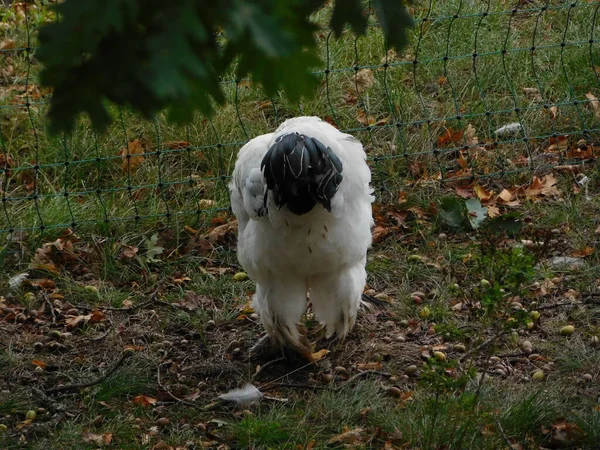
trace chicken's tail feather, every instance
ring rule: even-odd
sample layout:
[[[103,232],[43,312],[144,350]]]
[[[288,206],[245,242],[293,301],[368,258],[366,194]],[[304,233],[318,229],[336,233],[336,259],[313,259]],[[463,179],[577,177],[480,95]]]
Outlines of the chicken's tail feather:
[[[342,173],[342,163],[335,153],[318,140],[298,133],[291,133],[278,137],[275,143],[268,151],[262,160],[261,165],[267,185],[268,192],[264,199],[266,208],[269,195],[273,195],[273,200],[276,206],[280,208],[286,204],[293,214],[301,215],[310,212],[316,204],[320,203],[326,210],[331,211],[331,201],[336,192],[343,178]]]

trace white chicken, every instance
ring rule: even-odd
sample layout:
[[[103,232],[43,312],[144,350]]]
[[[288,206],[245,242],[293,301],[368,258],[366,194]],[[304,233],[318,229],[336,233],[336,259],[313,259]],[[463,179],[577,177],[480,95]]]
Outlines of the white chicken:
[[[230,186],[232,209],[238,220],[238,260],[257,285],[253,304],[269,337],[278,345],[305,354],[311,349],[301,319],[306,310],[308,295],[315,316],[328,338],[334,336],[343,339],[354,325],[366,280],[366,253],[371,244],[372,208],[373,197],[370,185],[371,175],[361,143],[350,135],[344,133],[317,117],[298,117],[284,121],[274,133],[258,136],[243,146],[239,152]]]

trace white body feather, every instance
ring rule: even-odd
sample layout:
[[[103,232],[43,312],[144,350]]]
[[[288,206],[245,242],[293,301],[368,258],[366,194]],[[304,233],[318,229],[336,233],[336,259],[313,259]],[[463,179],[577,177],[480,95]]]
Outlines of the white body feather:
[[[371,244],[372,208],[373,197],[369,186],[371,175],[361,143],[351,136],[343,133],[317,117],[300,117],[285,121],[274,133],[260,136],[250,141],[240,150],[230,185],[232,208],[238,220],[238,259],[249,275],[258,284],[254,305],[268,334],[282,345],[305,349],[305,345],[301,343],[297,325],[306,309],[308,291],[315,316],[325,328],[328,337],[335,333],[342,339],[354,324],[366,280],[366,253]],[[286,207],[278,208],[269,197],[267,215],[261,216],[266,187],[261,170],[261,161],[277,137],[295,132],[320,140],[336,154],[343,164],[343,179],[331,202],[331,213],[318,203],[309,213],[301,215],[292,214]]]

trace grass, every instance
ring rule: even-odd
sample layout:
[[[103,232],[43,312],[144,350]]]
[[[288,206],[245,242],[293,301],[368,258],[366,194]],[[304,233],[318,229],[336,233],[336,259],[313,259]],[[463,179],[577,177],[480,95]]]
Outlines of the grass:
[[[386,54],[380,29],[373,22],[366,36],[356,39],[347,32],[337,41],[324,30],[318,37],[328,73],[316,97],[293,105],[282,95],[268,100],[252,82],[223,83],[230,102],[209,120],[200,116],[185,128],[172,127],[161,116],[148,123],[124,110],[113,110],[117,123],[103,136],[94,136],[83,119],[74,134],[65,139],[47,135],[44,116],[47,98],[30,91],[31,108],[24,108],[23,87],[27,79],[35,86],[39,66],[22,51],[2,54],[14,70],[0,86],[0,152],[15,160],[1,183],[7,201],[0,212],[1,257],[8,276],[27,271],[31,276],[19,289],[9,289],[7,276],[0,281],[0,448],[195,448],[318,449],[352,445],[357,448],[464,449],[536,448],[559,445],[561,424],[569,424],[567,444],[596,449],[600,442],[600,352],[591,339],[600,335],[598,229],[598,175],[593,159],[585,166],[590,198],[574,183],[579,171],[547,168],[574,162],[570,152],[580,138],[598,144],[600,119],[584,94],[600,96],[595,66],[600,66],[597,43],[589,44],[599,2],[527,2],[510,15],[515,2],[467,2],[456,0],[419,4],[414,8],[419,20],[411,44],[402,55]],[[210,237],[215,227],[231,222],[225,185],[240,145],[250,137],[274,129],[283,120],[302,113],[326,117],[362,140],[368,154],[377,191],[376,220],[388,233],[368,254],[368,289],[391,300],[386,311],[362,311],[353,333],[322,360],[306,367],[275,363],[257,375],[257,365],[244,357],[263,329],[245,306],[255,287],[251,281],[235,281],[233,275],[240,270],[231,233]],[[558,195],[521,197],[517,207],[498,206],[503,215],[518,211],[523,228],[514,236],[497,232],[490,220],[478,230],[452,228],[441,219],[436,200],[473,184],[451,178],[471,175],[462,169],[459,153],[469,136],[458,134],[448,142],[438,141],[445,131],[466,130],[471,124],[479,141],[462,154],[478,185],[494,192],[528,186],[532,176],[555,175]],[[213,403],[217,396],[250,381],[274,399],[241,408]],[[109,378],[84,388],[45,398],[35,390],[96,380],[117,361],[125,347],[131,353]],[[9,25],[0,40],[13,39],[17,49],[28,46],[24,23],[12,9],[2,8],[0,18]],[[141,139],[146,160],[127,172],[120,151],[133,139]],[[494,146],[496,128],[520,120],[531,139],[524,143],[521,135]],[[577,267],[549,265],[551,257],[571,255],[592,248]],[[371,69],[373,87],[356,89],[354,65]],[[51,16],[45,7],[29,11],[31,32]],[[89,314],[96,307],[104,313],[76,327],[67,326],[66,319]],[[34,164],[40,164],[37,203],[30,199]],[[568,145],[553,150],[547,136],[569,134]],[[364,368],[363,363],[380,371],[344,384]],[[381,124],[370,127],[358,121],[360,110]],[[558,105],[556,118],[544,110],[543,103]],[[325,24],[331,11],[324,9],[314,19]],[[576,327],[572,336],[559,334],[567,323]],[[542,382],[531,379],[538,369],[545,373]],[[38,412],[32,424],[25,419],[29,410]],[[62,235],[76,221],[75,235]],[[529,93],[522,88],[538,88],[540,98]],[[446,360],[434,359],[433,352],[443,351]],[[405,217],[400,225],[388,215]]]

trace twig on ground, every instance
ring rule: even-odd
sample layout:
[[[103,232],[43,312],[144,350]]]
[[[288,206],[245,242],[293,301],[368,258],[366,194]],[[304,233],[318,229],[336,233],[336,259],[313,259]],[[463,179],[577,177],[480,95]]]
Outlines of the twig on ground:
[[[123,352],[120,357],[103,375],[96,379],[91,381],[60,386],[53,388],[45,390],[45,394],[53,394],[63,392],[75,391],[98,384],[102,382],[112,375],[123,363],[126,359],[133,354],[130,352]]]
[[[282,356],[282,357],[269,361],[263,365],[258,367],[259,368],[252,377],[250,382],[252,383],[257,377],[260,374],[267,368],[281,361],[285,360],[285,356]]]
[[[497,339],[502,336],[508,334],[508,331],[503,331],[501,332],[500,332],[488,339],[478,346],[470,350],[462,356],[459,360],[459,362],[461,362],[474,353],[475,353],[485,348],[491,344]]]
[[[126,308],[120,307],[122,308],[107,306],[103,306],[103,305],[92,307],[85,305],[74,305],[75,308],[90,311],[98,309],[109,311],[128,312],[132,312],[150,305],[154,303],[163,304],[170,306],[172,306],[165,302],[158,300],[156,291],[154,292],[149,300],[143,302]]]
[[[379,375],[388,378],[392,375],[390,373],[373,370],[366,370],[356,374],[341,384],[335,387],[319,385],[315,385],[304,383],[281,383],[271,384],[272,382],[264,384],[265,387],[261,387],[261,391],[266,391],[277,388],[282,387],[305,389],[330,390],[336,392],[341,390],[345,387],[359,379],[368,375]]]
[[[158,365],[157,370],[157,383],[160,388],[170,397],[178,403],[180,403],[191,406],[197,406],[197,404],[193,402],[180,398],[176,396],[162,383],[161,376],[161,368],[166,365],[171,363],[170,362],[164,362]]]
[[[54,307],[47,296],[43,291],[41,294],[43,298],[51,313],[52,317],[52,323],[55,324],[56,324],[56,312]]]
[[[561,302],[549,305],[544,305],[536,307],[537,310],[545,310],[557,308],[564,306],[579,306],[584,304],[585,303],[578,302],[574,302],[568,301],[570,302]]]
[[[516,448],[510,441],[506,435],[500,421],[496,421],[496,423],[499,429],[501,435],[504,440],[508,446],[511,450],[516,450]]]
[[[265,392],[274,389],[286,387],[289,388],[308,389],[327,390],[331,389],[327,386],[319,385],[314,385],[306,383],[287,383],[284,382],[280,383],[267,383],[263,386],[267,387],[261,387],[261,392]]]
[[[390,373],[375,370],[366,370],[356,374],[334,389],[338,391],[342,389],[346,386],[363,377],[369,375],[379,375],[386,378],[392,377]]]
[[[96,342],[102,340],[107,337],[111,330],[110,327],[107,331],[100,335],[95,337],[85,338],[81,339],[84,341]]]

